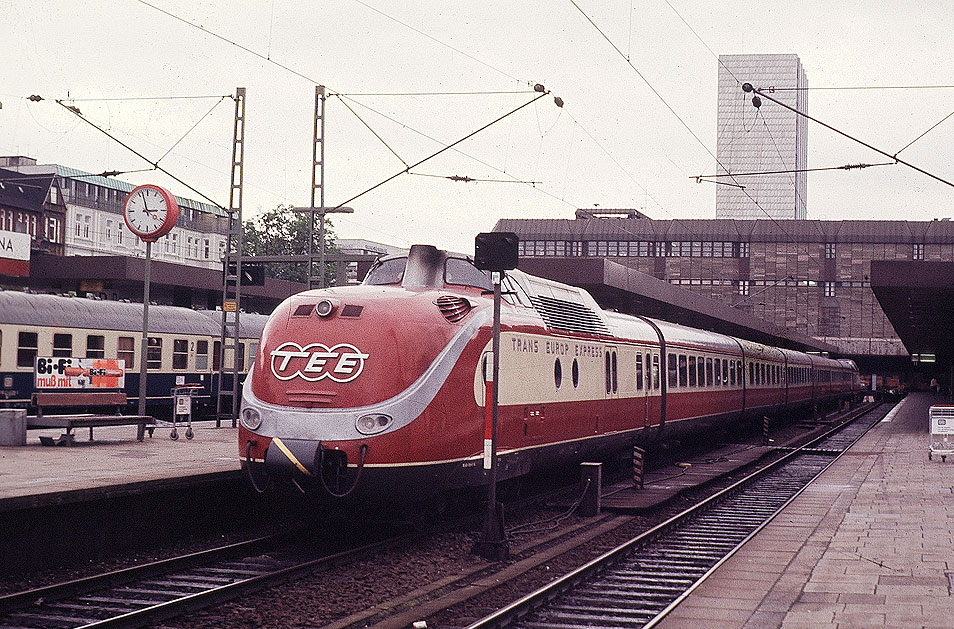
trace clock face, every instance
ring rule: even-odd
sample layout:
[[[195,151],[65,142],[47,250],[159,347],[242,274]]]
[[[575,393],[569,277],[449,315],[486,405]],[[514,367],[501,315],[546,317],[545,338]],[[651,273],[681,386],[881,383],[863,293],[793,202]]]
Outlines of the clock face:
[[[144,240],[154,241],[169,231],[175,225],[178,215],[178,209],[174,197],[164,189],[153,185],[146,185],[135,188],[127,197],[124,213],[125,220],[130,230]]]

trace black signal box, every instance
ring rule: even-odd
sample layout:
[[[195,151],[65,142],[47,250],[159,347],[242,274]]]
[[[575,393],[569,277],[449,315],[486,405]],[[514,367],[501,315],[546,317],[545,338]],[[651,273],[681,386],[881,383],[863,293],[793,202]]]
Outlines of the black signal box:
[[[519,263],[518,250],[519,237],[513,232],[490,232],[477,234],[475,241],[475,265],[479,270],[500,271],[515,269]]]

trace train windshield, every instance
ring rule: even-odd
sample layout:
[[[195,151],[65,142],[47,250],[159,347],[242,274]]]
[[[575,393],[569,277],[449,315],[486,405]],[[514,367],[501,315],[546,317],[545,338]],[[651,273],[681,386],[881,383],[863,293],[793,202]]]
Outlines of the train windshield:
[[[365,279],[363,284],[370,285],[396,285],[402,282],[408,258],[402,257],[384,260],[372,267]]]
[[[468,260],[457,258],[448,258],[445,264],[444,281],[448,284],[468,286],[489,290],[493,288],[489,272],[479,270]]]

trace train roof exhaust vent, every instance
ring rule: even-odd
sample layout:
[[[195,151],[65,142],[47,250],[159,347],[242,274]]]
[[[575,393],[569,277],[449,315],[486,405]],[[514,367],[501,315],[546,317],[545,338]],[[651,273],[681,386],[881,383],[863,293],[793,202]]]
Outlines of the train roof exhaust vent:
[[[457,322],[463,319],[470,311],[472,307],[468,300],[464,298],[455,296],[445,296],[440,297],[434,302],[438,307],[445,318],[451,322]]]
[[[601,317],[586,305],[539,295],[534,295],[530,297],[532,303],[543,318],[548,328],[602,335],[609,335],[609,330]]]

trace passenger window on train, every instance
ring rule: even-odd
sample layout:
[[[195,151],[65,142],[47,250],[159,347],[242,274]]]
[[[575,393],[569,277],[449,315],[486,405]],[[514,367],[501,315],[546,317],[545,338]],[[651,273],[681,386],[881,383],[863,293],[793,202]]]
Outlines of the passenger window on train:
[[[18,335],[17,366],[22,367],[33,367],[38,353],[38,334],[34,332],[24,332],[20,331]]]
[[[213,345],[212,364],[212,370],[217,372],[221,366],[221,341],[214,341]]]
[[[572,364],[571,375],[574,388],[578,388],[579,384],[579,368],[578,361],[575,357]]]
[[[72,335],[68,334],[58,333],[59,334],[54,334],[52,355],[55,357],[72,357]]]
[[[560,389],[562,382],[562,366],[559,358],[556,358],[554,365],[554,380],[556,389]]]
[[[122,336],[118,337],[117,352],[117,358],[124,361],[125,369],[128,371],[136,369],[135,360],[135,342],[133,337],[126,337]]]
[[[678,379],[677,356],[674,354],[669,354],[667,358],[668,366],[667,365],[668,373],[668,385],[670,388],[674,388],[678,386]]]
[[[88,335],[86,345],[86,358],[100,359],[105,358],[105,337],[101,335]]]
[[[612,392],[617,394],[618,390],[618,361],[617,352],[613,350],[612,355]]]
[[[679,360],[679,387],[688,387],[688,379],[687,356],[681,354],[678,356]]]
[[[184,339],[173,339],[173,369],[178,370],[183,370],[188,368],[188,340]]]
[[[693,387],[697,386],[697,360],[695,356],[689,356],[688,359],[689,370],[688,377],[688,386]]]
[[[161,369],[162,351],[162,337],[148,337],[148,344],[146,359],[147,363],[147,369],[153,370],[157,370]]]
[[[653,357],[652,374],[653,390],[660,390],[660,358],[658,354],[654,354]]]
[[[208,370],[208,340],[200,340],[196,342],[196,371],[204,371]]]
[[[605,387],[606,393],[611,393],[611,383],[612,377],[611,375],[610,352],[606,351],[604,355],[605,361],[604,369],[605,379]]]
[[[706,358],[706,386],[711,387],[713,386],[714,379],[713,370],[713,358]]]
[[[244,371],[245,363],[245,343],[238,343],[236,352],[235,357],[235,369],[238,371]]]
[[[640,392],[643,388],[643,358],[642,354],[637,354],[637,358],[635,364],[636,372],[635,374],[636,390]]]
[[[722,372],[721,368],[722,364],[722,360],[717,358],[714,362],[714,376],[715,386],[723,386],[722,377]]]

